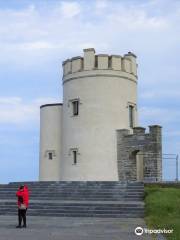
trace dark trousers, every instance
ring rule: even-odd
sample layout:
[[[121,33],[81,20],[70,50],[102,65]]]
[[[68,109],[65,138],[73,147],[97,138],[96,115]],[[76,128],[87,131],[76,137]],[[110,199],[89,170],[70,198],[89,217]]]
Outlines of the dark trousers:
[[[26,213],[27,209],[18,209],[18,221],[20,227],[23,219],[23,225],[26,226]]]

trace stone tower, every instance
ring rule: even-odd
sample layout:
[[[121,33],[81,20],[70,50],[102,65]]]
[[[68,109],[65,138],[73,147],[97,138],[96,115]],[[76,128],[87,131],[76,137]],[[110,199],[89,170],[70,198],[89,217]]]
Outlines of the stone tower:
[[[137,108],[137,71],[136,56],[130,52],[122,57],[119,55],[109,55],[103,54],[95,55],[95,50],[91,48],[84,50],[84,57],[74,57],[63,62],[63,77],[62,81],[63,87],[63,104],[48,104],[41,106],[40,152],[40,180],[85,181],[118,181],[121,177],[119,167],[120,165],[118,161],[119,151],[117,145],[117,129],[127,129],[131,134],[134,127],[138,127]]]

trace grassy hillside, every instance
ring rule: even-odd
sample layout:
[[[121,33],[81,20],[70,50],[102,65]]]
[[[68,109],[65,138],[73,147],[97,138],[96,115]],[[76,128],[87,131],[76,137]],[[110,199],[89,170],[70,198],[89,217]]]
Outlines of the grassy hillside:
[[[174,240],[180,240],[180,187],[178,186],[170,187],[172,186],[150,185],[146,185],[145,188],[145,219],[148,227],[154,229],[174,229],[173,234],[166,234],[167,239]]]

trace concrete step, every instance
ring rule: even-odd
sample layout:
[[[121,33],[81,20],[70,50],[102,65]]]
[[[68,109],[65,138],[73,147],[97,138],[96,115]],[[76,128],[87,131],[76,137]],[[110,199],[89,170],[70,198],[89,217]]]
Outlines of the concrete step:
[[[117,182],[67,182],[65,183],[61,182],[47,183],[45,184],[41,183],[41,184],[37,182],[37,183],[30,184],[32,183],[28,183],[26,184],[30,187],[37,187],[35,188],[41,187],[39,188],[45,187],[45,188],[50,186],[53,187],[60,187],[64,188],[69,187],[67,188],[82,187],[88,187],[92,188],[94,187],[96,188],[101,187],[99,188],[107,187],[109,188],[114,187],[112,188],[121,187],[143,187],[143,184],[139,183],[124,183],[124,184]],[[19,187],[20,184],[21,186],[21,183],[18,183],[12,184],[11,183],[5,186],[6,187],[15,187],[15,188]],[[0,187],[2,187],[1,185]]]
[[[41,200],[39,199],[45,200],[49,200],[53,201],[54,199],[54,201],[58,200],[62,201],[60,200],[73,201],[86,201],[84,200],[93,201],[115,201],[115,202],[120,200],[131,201],[140,201],[143,199],[141,198],[137,198],[139,197],[135,198],[135,197],[133,198],[125,197],[120,199],[112,198],[40,198],[36,197],[38,198],[34,198],[31,200]],[[9,200],[6,198],[4,198],[4,200]]]
[[[78,207],[85,206],[91,206],[95,205],[100,206],[107,206],[116,207],[120,206],[127,207],[127,208],[132,206],[133,207],[140,206],[144,207],[144,203],[140,201],[129,201],[131,202],[123,201],[115,201],[117,202],[111,201],[65,201],[57,201],[33,200],[35,201],[30,201],[30,206],[38,206],[36,205],[45,206],[80,206]],[[0,202],[0,206],[2,205],[13,206],[17,206],[17,202],[15,201],[11,201],[1,200]]]
[[[144,190],[144,186],[142,183],[134,182],[26,182],[30,190],[30,203],[28,211],[28,215],[37,216],[57,216],[86,217],[90,216],[97,217],[137,217],[144,216],[144,206],[143,202]],[[0,185],[0,215],[17,215],[17,207],[15,194],[20,184],[16,182],[5,185]]]
[[[32,208],[32,206],[28,211],[28,212],[37,211],[55,212],[94,212],[98,211],[109,212],[125,212],[129,213],[134,212],[144,212],[144,209],[140,207],[134,208],[105,208],[107,207],[101,208],[94,207],[92,208],[88,207],[84,208],[78,207],[80,208],[74,207],[69,207],[63,208],[51,207],[47,208],[49,207],[44,208],[36,207]],[[0,212],[7,211],[17,212],[17,208],[13,207],[9,207],[5,206],[7,207],[1,207],[1,208]]]
[[[47,213],[43,212],[45,213],[33,213],[28,216],[38,216],[55,217],[87,217],[104,218],[143,218],[144,216],[145,215],[141,213],[137,214],[138,213],[132,214],[127,214],[129,213],[123,214],[92,214],[89,213],[85,214],[75,214],[69,213],[64,214],[60,213]],[[0,215],[7,215],[12,216],[17,215],[17,213],[13,213],[8,212],[1,214]]]
[[[34,192],[33,191],[29,193],[31,197],[36,196],[68,196],[72,195],[71,196],[90,196],[116,196],[118,197],[126,195],[129,196],[143,196],[144,194],[144,192],[125,192],[127,191],[121,192],[85,192],[87,191],[81,192],[54,192],[56,191],[50,192],[46,192],[44,191]],[[0,192],[0,197],[3,196],[15,196],[16,192]]]
[[[11,182],[7,185],[18,185],[22,184],[37,185],[48,185],[55,184],[74,185],[128,185],[126,184],[133,185],[143,185],[143,182],[133,181],[23,181],[21,182]],[[6,185],[8,184],[3,184]]]
[[[128,207],[128,205],[120,204],[104,204],[106,203],[100,204],[83,204],[79,205],[75,203],[73,204],[44,204],[43,202],[43,205],[39,203],[35,203],[37,204],[30,204],[30,209],[36,208],[45,209],[49,209],[53,208],[58,209],[69,209],[73,208],[82,209],[105,209],[103,208],[110,209],[126,209],[124,210],[133,209],[144,209],[144,206],[140,205],[131,205],[130,203]],[[0,208],[2,209],[5,208],[9,208],[13,209],[17,208],[17,204],[15,203],[11,204],[0,204]]]
[[[124,199],[128,199],[134,201],[136,201],[136,199],[143,200],[143,197],[141,196],[124,196],[118,197],[116,196],[112,197],[114,196],[109,197],[105,196],[37,196],[39,195],[32,197],[31,195],[31,200],[36,200],[40,199],[49,200],[80,200],[89,200],[100,201],[100,200],[111,201],[111,200],[120,201]],[[0,198],[6,200],[11,199],[13,198],[11,197],[4,196]]]
[[[77,208],[76,206],[68,208],[67,206],[63,208],[51,207],[47,208],[42,208],[35,206],[32,208],[28,209],[28,215],[51,215],[70,214],[82,215],[83,214],[87,215],[94,214],[110,214],[114,215],[119,214],[133,214],[131,215],[140,214],[144,214],[144,210],[142,207],[126,208],[109,208],[109,206],[104,206],[103,208],[98,206],[87,206],[83,208]],[[0,213],[1,215],[6,213],[17,214],[17,207],[12,207],[1,208]]]
[[[85,192],[83,191],[94,192],[99,192],[97,191],[106,192],[111,192],[115,191],[119,192],[128,191],[142,191],[145,189],[143,188],[84,188],[86,187],[82,188],[58,188],[49,187],[45,188],[29,188],[30,191],[36,191],[34,192],[43,191],[56,191],[61,192],[68,191],[66,192],[76,191]],[[0,191],[16,191],[19,189],[17,188],[1,188]]]
[[[51,189],[60,189],[58,190],[63,189],[87,189],[91,190],[96,189],[103,189],[101,190],[105,189],[109,190],[114,189],[112,190],[117,189],[142,189],[145,187],[141,186],[61,186],[63,185],[55,186],[50,186],[52,185],[46,186],[34,186],[26,185],[31,189],[46,189],[50,188]],[[9,185],[5,187],[0,187],[0,189],[18,189],[19,186],[11,186]]]
[[[49,187],[47,186],[56,187],[87,187],[91,188],[96,187],[103,187],[101,188],[106,187],[104,188],[109,187],[109,188],[114,187],[112,188],[120,187],[142,187],[145,185],[141,184],[127,184],[129,183],[125,184],[77,184],[79,183],[75,184],[64,184],[60,183],[56,184],[49,184],[43,185],[45,184],[40,184],[36,183],[38,184],[27,184],[27,186],[34,187]],[[22,184],[16,184],[18,185],[12,184],[8,184],[6,185],[0,185],[0,188],[5,187],[9,187],[16,188],[20,186]]]
[[[117,197],[125,195],[132,196],[142,196],[145,194],[142,192],[125,192],[127,191],[121,192],[85,192],[87,191],[81,192],[58,192],[52,191],[54,192],[47,192],[42,191],[38,192],[32,192],[31,191],[30,196],[37,196],[35,195],[44,196],[67,196],[71,195],[76,196],[76,195],[81,196],[87,196],[91,195],[92,196],[117,196]],[[16,193],[14,192],[0,192],[0,196],[7,195],[11,196],[15,196]]]

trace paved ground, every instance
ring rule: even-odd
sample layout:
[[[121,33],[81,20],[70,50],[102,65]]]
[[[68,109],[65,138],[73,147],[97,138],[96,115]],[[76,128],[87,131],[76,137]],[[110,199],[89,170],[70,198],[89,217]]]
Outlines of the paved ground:
[[[139,218],[133,219],[132,218],[126,219],[119,219],[115,218],[111,219],[95,218],[74,218],[40,217],[27,217],[28,229],[16,229],[17,217],[13,216],[0,216],[0,240],[127,240],[146,239],[148,240],[153,239],[148,235],[136,236],[134,232],[135,228],[138,226],[144,227],[145,225],[144,220]]]

